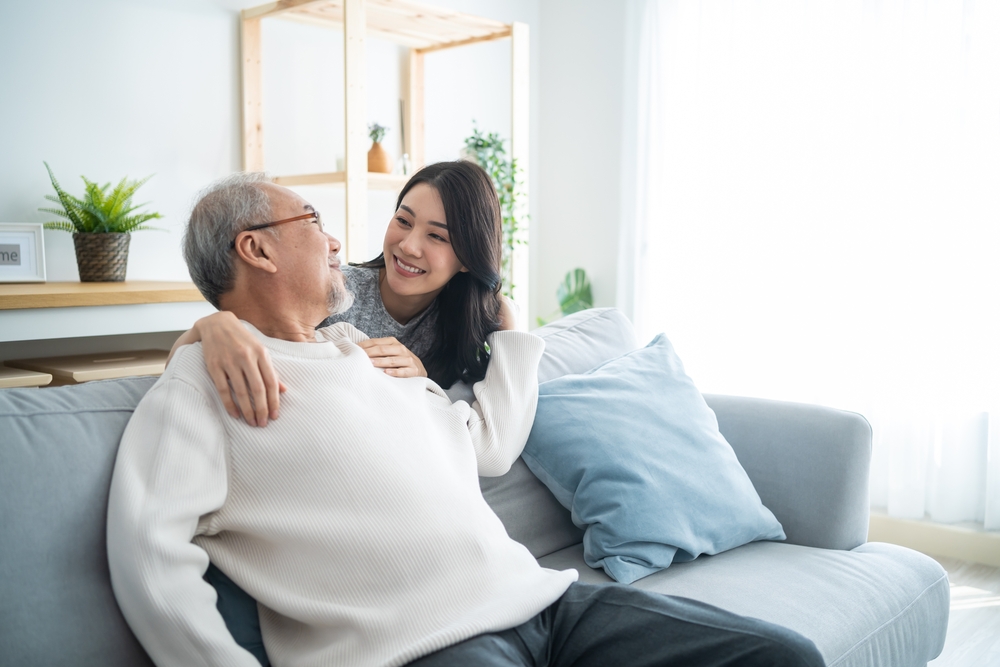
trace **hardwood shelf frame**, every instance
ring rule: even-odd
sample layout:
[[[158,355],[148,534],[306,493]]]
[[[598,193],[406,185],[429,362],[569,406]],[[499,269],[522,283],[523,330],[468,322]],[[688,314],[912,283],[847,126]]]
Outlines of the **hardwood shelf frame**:
[[[527,202],[529,106],[529,25],[516,22],[510,24],[405,0],[279,0],[242,11],[241,45],[243,112],[243,167],[249,171],[264,171],[261,56],[261,20],[275,17],[343,30],[345,79],[345,146],[344,171],[276,176],[275,182],[285,186],[328,184],[343,185],[346,190],[346,236],[343,240],[347,260],[352,262],[370,259],[367,243],[367,190],[400,190],[409,177],[367,172],[367,138],[365,36],[383,39],[409,47],[409,82],[404,95],[405,150],[415,171],[425,164],[424,60],[426,53],[504,39],[511,40],[511,75],[512,95],[511,156],[517,159],[523,181],[522,191]],[[528,281],[528,251],[525,237],[513,256],[515,299],[527,313]]]
[[[192,282],[150,281],[127,281],[118,283],[53,282],[34,284],[0,284],[0,310],[144,304],[198,302],[203,302],[204,298]]]
[[[331,172],[284,176],[277,176],[273,179],[276,184],[287,186],[333,184],[346,184],[348,174],[344,171]],[[367,187],[371,190],[389,190],[395,192],[399,192],[411,176],[405,175],[389,174],[369,172]]]

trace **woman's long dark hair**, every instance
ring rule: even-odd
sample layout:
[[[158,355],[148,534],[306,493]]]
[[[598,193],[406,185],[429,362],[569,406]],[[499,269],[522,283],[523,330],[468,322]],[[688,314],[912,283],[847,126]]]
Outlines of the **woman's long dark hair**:
[[[482,380],[485,376],[490,354],[486,344],[486,336],[500,328],[500,309],[502,236],[501,213],[497,193],[489,176],[481,167],[467,160],[431,164],[415,173],[402,190],[397,201],[397,210],[408,192],[417,184],[425,183],[435,188],[442,199],[451,245],[458,259],[468,271],[458,273],[448,282],[430,307],[436,309],[436,321],[433,344],[422,360],[430,378],[446,389],[459,379],[469,383]],[[371,268],[385,268],[384,253],[358,266]]]

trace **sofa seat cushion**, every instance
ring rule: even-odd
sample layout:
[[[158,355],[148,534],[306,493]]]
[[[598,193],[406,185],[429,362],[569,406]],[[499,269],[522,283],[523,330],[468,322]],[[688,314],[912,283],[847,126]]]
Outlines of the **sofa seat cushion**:
[[[704,556],[687,563],[679,563],[632,584],[638,588],[699,600],[739,614],[763,619],[795,630],[814,641],[830,667],[846,667],[858,665],[922,665],[939,654],[943,646],[948,618],[950,593],[947,574],[934,559],[902,547],[880,543],[866,543],[851,551],[837,551],[770,542],[757,542],[714,556]],[[576,545],[538,559],[543,566],[555,569],[577,568],[581,581],[595,583],[612,581],[602,571],[591,569],[584,562],[582,545]]]

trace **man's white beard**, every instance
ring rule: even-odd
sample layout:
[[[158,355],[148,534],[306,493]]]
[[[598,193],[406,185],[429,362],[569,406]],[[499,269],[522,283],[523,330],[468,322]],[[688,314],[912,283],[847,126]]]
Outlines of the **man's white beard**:
[[[353,304],[355,299],[354,294],[347,289],[343,282],[338,283],[335,280],[328,295],[328,309],[329,315],[335,315],[340,314],[348,310]]]

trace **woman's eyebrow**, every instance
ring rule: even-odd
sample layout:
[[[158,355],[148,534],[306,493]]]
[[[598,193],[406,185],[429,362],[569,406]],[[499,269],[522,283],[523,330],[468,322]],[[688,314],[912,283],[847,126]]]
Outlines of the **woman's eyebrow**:
[[[428,221],[427,224],[441,228],[447,230],[448,228],[446,224],[441,222],[433,221]],[[399,208],[406,211],[412,216],[416,217],[415,212],[411,208],[404,204],[400,204]]]

